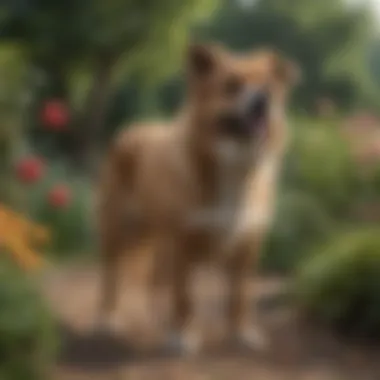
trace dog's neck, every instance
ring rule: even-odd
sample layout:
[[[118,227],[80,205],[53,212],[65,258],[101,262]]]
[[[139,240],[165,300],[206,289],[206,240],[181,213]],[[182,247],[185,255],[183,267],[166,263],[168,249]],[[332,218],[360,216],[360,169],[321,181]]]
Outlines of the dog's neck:
[[[181,144],[183,149],[187,150],[187,155],[199,188],[201,195],[202,202],[209,204],[212,203],[223,203],[228,198],[236,197],[238,192],[243,186],[244,181],[248,171],[253,166],[253,158],[249,151],[244,152],[237,145],[232,142],[228,141],[224,143],[216,143],[212,136],[207,135],[207,131],[208,125],[203,125],[202,119],[192,112],[189,107],[179,114],[178,125],[178,131]]]

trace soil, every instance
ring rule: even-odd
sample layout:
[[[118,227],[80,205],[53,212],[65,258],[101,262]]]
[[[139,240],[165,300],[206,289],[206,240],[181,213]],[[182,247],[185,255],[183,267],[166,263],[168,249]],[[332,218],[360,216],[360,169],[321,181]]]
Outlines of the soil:
[[[52,380],[209,380],[215,379],[231,380],[380,380],[380,351],[359,345],[343,343],[325,329],[301,321],[283,294],[286,287],[286,281],[278,278],[258,278],[252,280],[252,304],[257,322],[265,329],[271,340],[271,347],[266,353],[240,350],[223,343],[223,320],[221,311],[223,295],[223,280],[212,272],[200,273],[194,280],[194,291],[197,301],[197,321],[207,339],[204,351],[196,357],[178,357],[162,350],[160,331],[154,330],[143,308],[144,294],[137,284],[124,287],[120,301],[119,330],[107,333],[94,329],[97,299],[98,271],[96,267],[86,265],[53,270],[44,278],[42,290],[60,322],[62,343],[61,353],[53,373]],[[162,306],[154,312],[165,314],[165,303],[162,299]]]

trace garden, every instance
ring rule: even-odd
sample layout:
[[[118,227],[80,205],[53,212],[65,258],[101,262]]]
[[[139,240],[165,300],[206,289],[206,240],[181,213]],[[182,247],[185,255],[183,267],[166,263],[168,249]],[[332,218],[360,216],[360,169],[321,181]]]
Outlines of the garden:
[[[270,0],[253,2],[197,0],[166,0],[159,6],[153,1],[110,1],[106,4],[97,0],[80,3],[73,1],[21,1],[0,6],[4,28],[0,32],[0,364],[0,380],[78,379],[98,378],[131,378],[196,379],[198,375],[219,378],[280,378],[285,372],[306,380],[317,371],[316,379],[377,380],[380,370],[375,366],[380,340],[380,88],[380,41],[371,9],[365,6],[352,9],[343,1],[286,0],[282,3]],[[189,38],[219,41],[241,52],[260,45],[273,45],[298,61],[304,72],[304,81],[295,93],[290,106],[289,121],[292,136],[282,175],[274,224],[261,258],[258,284],[277,284],[272,307],[286,310],[297,315],[297,323],[283,325],[278,335],[286,337],[269,361],[255,359],[249,362],[233,356],[223,359],[207,358],[210,367],[205,369],[200,363],[166,362],[159,369],[154,362],[120,360],[124,375],[110,362],[105,374],[97,367],[95,376],[87,372],[83,351],[95,353],[87,362],[106,362],[111,350],[124,353],[123,343],[89,340],[84,350],[78,335],[67,343],[69,331],[62,332],[62,323],[85,325],[92,318],[98,257],[97,236],[94,221],[94,198],[99,168],[113,133],[135,120],[172,117],[184,92],[181,68],[183,52]],[[301,359],[302,350],[318,344],[306,334],[311,329],[340,343],[333,349],[326,339],[319,343],[322,351],[331,352],[332,367],[315,359],[307,370],[307,359]],[[298,339],[304,341],[292,357],[291,346]],[[106,345],[114,348],[96,353],[95,345]],[[323,374],[324,365],[338,370]]]

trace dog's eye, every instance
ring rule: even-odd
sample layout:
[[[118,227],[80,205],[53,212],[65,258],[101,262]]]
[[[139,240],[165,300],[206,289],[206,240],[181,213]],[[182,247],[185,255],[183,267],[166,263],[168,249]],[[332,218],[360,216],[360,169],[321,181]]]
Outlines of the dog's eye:
[[[243,83],[241,79],[237,77],[232,77],[228,78],[224,85],[224,91],[227,96],[234,96],[238,94],[242,89],[244,84]]]

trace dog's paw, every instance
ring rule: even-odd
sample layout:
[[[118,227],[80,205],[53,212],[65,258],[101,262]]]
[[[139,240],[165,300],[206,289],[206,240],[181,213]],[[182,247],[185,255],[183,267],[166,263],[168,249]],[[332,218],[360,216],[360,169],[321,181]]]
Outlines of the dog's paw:
[[[202,348],[202,339],[201,335],[197,332],[193,331],[187,331],[181,332],[175,331],[171,331],[167,337],[166,346],[169,351],[170,352],[176,355],[187,356],[196,356]]]
[[[269,338],[265,332],[259,328],[255,326],[250,326],[242,329],[231,337],[234,344],[242,348],[254,351],[262,352],[266,352],[270,349],[271,343]]]
[[[121,332],[123,328],[122,324],[116,313],[112,313],[112,314],[100,316],[98,319],[94,321],[93,327],[93,331],[97,333],[108,334],[116,334]]]

